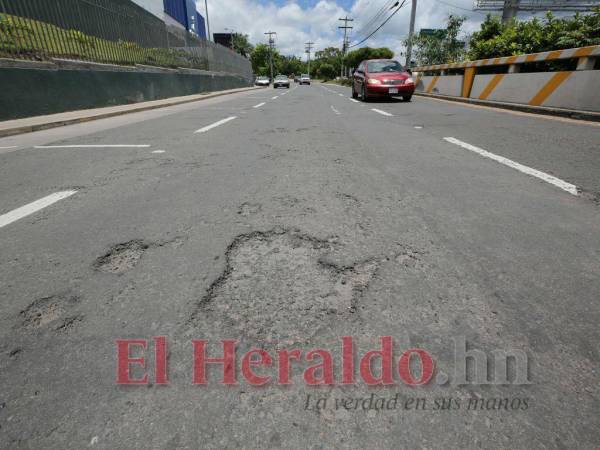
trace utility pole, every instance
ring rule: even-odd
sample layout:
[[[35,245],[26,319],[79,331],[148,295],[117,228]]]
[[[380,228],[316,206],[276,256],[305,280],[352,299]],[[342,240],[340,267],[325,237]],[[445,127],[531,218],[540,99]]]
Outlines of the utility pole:
[[[338,20],[344,22],[344,26],[339,26],[338,29],[343,29],[344,31],[344,35],[342,49],[342,54],[341,71],[340,76],[343,77],[344,75],[344,56],[345,56],[348,45],[347,30],[352,29],[353,29],[353,27],[349,27],[347,24],[354,21],[354,19],[349,19],[347,15],[345,18],[339,18]]]
[[[417,5],[417,0],[412,0],[412,4],[411,11],[409,31],[407,48],[406,49],[406,67],[410,67],[412,54],[412,42],[414,34],[415,20]]]
[[[512,18],[516,17],[520,2],[519,0],[504,0],[503,9],[502,19],[502,23],[505,24],[509,22]]]
[[[205,0],[205,11],[206,19],[207,35],[208,41],[211,41],[210,27],[209,23],[208,6],[207,4],[208,0]]]
[[[269,37],[269,50],[270,70],[270,74],[271,82],[273,79],[273,54],[274,40],[272,36],[278,34],[275,32],[270,31],[263,34],[270,36]]]
[[[310,58],[312,46],[314,45],[314,42],[312,42],[308,41],[310,42],[305,43],[306,47],[306,52],[308,55],[308,73],[310,79]]]

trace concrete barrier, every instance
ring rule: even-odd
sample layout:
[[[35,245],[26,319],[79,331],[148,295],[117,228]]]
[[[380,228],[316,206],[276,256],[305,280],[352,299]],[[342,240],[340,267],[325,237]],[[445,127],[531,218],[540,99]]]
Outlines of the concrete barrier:
[[[474,99],[526,104],[532,106],[540,106],[589,111],[600,111],[600,71],[564,71],[560,72],[524,73],[485,75],[476,75],[470,95]]]
[[[459,63],[416,67],[413,71],[416,77],[416,93],[433,94],[474,100],[479,102],[486,101],[507,104],[523,105],[529,108],[554,108],[577,111],[600,112],[600,70],[595,70],[596,58],[600,57],[600,46],[584,47],[524,55],[520,55]],[[544,72],[533,72],[521,73],[522,64],[527,64],[568,59],[577,59],[577,69],[570,71]],[[492,74],[478,74],[482,67],[491,67]]]
[[[56,61],[52,64],[9,60],[1,60],[0,65],[0,96],[0,120],[8,120],[85,109],[113,106],[250,86],[252,81],[235,75],[188,69],[170,69],[147,67],[125,67],[100,64]]]
[[[462,75],[456,75],[452,76],[426,76],[417,78],[416,82],[417,84],[416,89],[421,91],[420,87],[421,85],[424,92],[428,93],[451,96],[460,96],[462,91],[463,77]]]

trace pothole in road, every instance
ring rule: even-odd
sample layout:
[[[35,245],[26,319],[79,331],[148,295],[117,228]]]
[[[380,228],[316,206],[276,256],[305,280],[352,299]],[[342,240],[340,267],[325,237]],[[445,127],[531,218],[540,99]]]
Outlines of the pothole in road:
[[[133,240],[128,242],[115,245],[110,250],[110,251],[96,260],[94,267],[101,272],[117,274],[123,273],[133,268],[139,261],[144,253],[150,246],[141,240]]]
[[[76,296],[62,294],[60,295],[55,295],[38,299],[33,302],[20,313],[22,320],[22,327],[29,329],[38,329],[61,318],[69,309],[81,300]]]
[[[327,257],[336,245],[334,239],[322,240],[296,231],[275,230],[266,232],[255,232],[238,236],[226,250],[226,266],[223,272],[211,285],[192,316],[192,323],[202,318],[216,323],[221,322],[230,330],[258,341],[286,343],[305,342],[323,328],[330,328],[334,322],[342,317],[350,317],[359,307],[360,299],[372,280],[378,268],[379,260],[369,260],[356,263],[350,266],[339,266]]]
[[[259,213],[262,209],[262,205],[259,203],[253,203],[245,202],[240,206],[238,210],[238,214],[242,216],[248,216]]]

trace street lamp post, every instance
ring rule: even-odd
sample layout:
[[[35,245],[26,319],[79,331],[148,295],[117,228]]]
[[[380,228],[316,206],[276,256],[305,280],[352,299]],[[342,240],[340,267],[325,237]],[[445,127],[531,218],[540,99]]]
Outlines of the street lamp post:
[[[207,33],[207,37],[208,41],[211,41],[210,28],[209,22],[208,3],[207,5],[208,0],[205,0],[205,11],[206,21]]]

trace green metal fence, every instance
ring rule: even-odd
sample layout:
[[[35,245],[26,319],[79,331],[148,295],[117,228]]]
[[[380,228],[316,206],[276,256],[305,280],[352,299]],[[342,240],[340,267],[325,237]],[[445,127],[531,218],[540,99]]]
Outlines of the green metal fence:
[[[225,47],[202,39],[182,29],[167,25],[161,20],[129,0],[0,0],[0,57],[21,59],[46,60],[61,58],[124,65],[140,64],[176,68],[182,67],[232,73],[248,78],[252,77],[251,65],[247,59]]]

